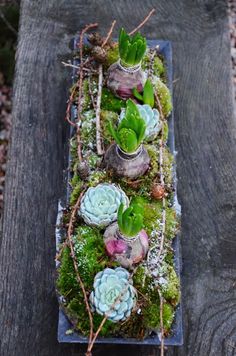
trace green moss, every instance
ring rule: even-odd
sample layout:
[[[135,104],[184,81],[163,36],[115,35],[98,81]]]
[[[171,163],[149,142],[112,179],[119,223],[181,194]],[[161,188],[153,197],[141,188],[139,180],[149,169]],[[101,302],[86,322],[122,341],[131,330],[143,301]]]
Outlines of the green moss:
[[[80,179],[78,175],[74,175],[73,180],[74,187],[73,188],[70,195],[70,205],[73,206],[76,202],[77,201],[82,190],[83,185],[83,181],[81,180]]]
[[[105,170],[101,170],[103,171],[95,171],[91,173],[89,177],[88,184],[91,187],[93,187],[102,182],[106,181],[107,179],[107,174]]]
[[[147,268],[141,264],[137,268],[134,274],[133,278],[133,282],[135,287],[140,294],[139,298],[142,300],[143,294],[146,298],[142,301],[144,302],[151,302],[158,303],[159,300],[159,296],[157,288],[155,287],[153,278],[149,274]]]
[[[103,110],[112,111],[118,113],[120,113],[121,109],[125,107],[126,105],[124,100],[118,98],[110,91],[107,88],[103,87],[102,92],[101,103],[101,107]]]
[[[90,168],[93,169],[97,168],[100,164],[101,162],[101,157],[99,157],[96,153],[92,152],[90,152],[90,153],[86,158],[87,161]]]
[[[149,329],[154,330],[158,330],[160,327],[160,307],[159,303],[157,304],[152,304],[144,308],[144,316],[145,324]],[[165,332],[169,332],[174,318],[174,311],[173,307],[169,304],[165,303],[163,306],[163,324]]]
[[[103,237],[98,229],[94,228],[84,225],[85,226],[80,226],[75,230],[74,247],[75,253],[77,258],[80,275],[87,289],[91,289],[93,282],[95,274],[107,266],[111,264],[105,252],[105,246],[103,241]]]
[[[169,130],[167,121],[166,120],[163,124],[163,139],[164,143],[166,143],[168,139],[168,136]]]
[[[166,70],[163,61],[163,59],[157,55],[155,55],[153,60],[152,73],[155,77],[160,77],[163,79],[164,79],[166,74]],[[149,51],[147,51],[146,54],[143,59],[142,64],[142,68],[144,71],[148,71],[150,67],[151,61],[150,57],[151,57],[152,53],[151,55]]]
[[[107,50],[107,57],[106,64],[108,67],[112,64],[116,62],[119,58],[119,53],[118,44],[114,46],[114,47]]]
[[[78,295],[76,294],[79,293],[80,289],[76,280],[76,277],[74,269],[73,262],[70,255],[70,249],[66,246],[63,250],[61,257],[60,263],[59,274],[56,285],[61,295],[65,296],[69,296],[70,298],[74,295]]]
[[[172,110],[172,100],[170,92],[167,86],[159,79],[158,79],[156,83],[156,88],[160,101],[162,107],[163,113],[165,117],[168,117]]]
[[[167,282],[161,286],[163,297],[167,300],[173,305],[177,305],[179,303],[180,297],[180,284],[179,279],[174,269],[171,265],[165,264],[164,271],[164,277]]]
[[[155,55],[153,63],[153,67],[154,75],[156,75],[160,77],[164,76],[165,74],[165,67],[163,63],[163,61],[160,57],[156,56]]]
[[[82,93],[83,93],[82,110],[82,111],[86,111],[90,109],[92,105],[91,96],[90,98],[89,89],[89,83],[87,79],[84,79],[83,82]]]

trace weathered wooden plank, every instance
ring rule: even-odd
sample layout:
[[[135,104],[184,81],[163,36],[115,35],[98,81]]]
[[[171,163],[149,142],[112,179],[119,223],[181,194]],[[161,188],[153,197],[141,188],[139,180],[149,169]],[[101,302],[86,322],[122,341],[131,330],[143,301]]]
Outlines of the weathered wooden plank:
[[[0,352],[1,356],[41,355],[82,355],[84,350],[81,346],[59,345],[56,340],[57,306],[54,290],[54,227],[58,200],[63,189],[62,174],[66,149],[66,126],[63,122],[68,74],[60,64],[60,60],[69,54],[68,44],[76,29],[91,21],[99,21],[105,33],[113,18],[117,18],[117,28],[122,25],[130,29],[136,26],[151,7],[157,6],[158,10],[142,31],[149,37],[172,40],[174,51],[175,86],[174,99],[178,156],[179,197],[183,209],[182,230],[183,276],[182,282],[184,315],[185,343],[182,348],[168,351],[167,355],[236,355],[236,315],[235,311],[236,245],[235,235],[236,163],[235,124],[231,89],[229,43],[225,0],[193,1],[184,0],[176,1],[115,1],[48,1],[22,0],[20,38],[18,47],[15,85],[12,139],[8,164],[0,258],[0,309],[1,341]],[[132,355],[158,355],[158,348],[150,347],[100,346],[96,348],[96,355],[120,355],[128,352]]]

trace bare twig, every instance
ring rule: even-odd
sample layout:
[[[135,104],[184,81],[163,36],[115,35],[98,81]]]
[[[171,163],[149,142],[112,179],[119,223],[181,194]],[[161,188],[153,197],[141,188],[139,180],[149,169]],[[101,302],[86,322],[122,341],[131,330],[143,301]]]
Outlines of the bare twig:
[[[71,112],[71,107],[73,102],[74,96],[76,92],[77,88],[77,83],[72,90],[71,94],[68,101],[66,112],[65,121],[66,119],[69,123],[71,125],[75,127],[76,125],[75,123],[70,120]]]
[[[160,113],[161,118],[162,122],[165,120],[164,114],[163,113],[162,106],[160,100],[156,91],[154,91],[154,94],[157,106]]]
[[[116,21],[115,19],[112,23],[111,27],[104,41],[101,46],[102,48],[106,45],[110,38],[112,34],[114,27],[116,23]]]
[[[88,75],[88,89],[91,100],[94,110],[96,110],[96,105],[94,97],[92,92],[91,81],[91,77],[92,76]]]
[[[140,29],[149,19],[155,11],[155,9],[153,8],[141,23],[133,30],[128,34],[131,35],[132,35]]]
[[[161,351],[160,356],[164,356],[164,333],[163,316],[163,299],[160,289],[158,289],[159,296],[160,300],[160,322],[161,338]]]
[[[76,257],[73,246],[72,234],[73,232],[73,225],[77,211],[79,208],[80,202],[85,190],[85,188],[80,194],[80,195],[77,201],[72,210],[72,211],[67,232],[67,236],[68,242],[70,249],[74,267],[76,273],[76,277],[77,281],[79,284],[83,293],[85,303],[89,318],[90,326],[89,345],[91,343],[93,335],[93,319],[86,292],[84,285],[79,273]]]
[[[104,153],[104,151],[102,145],[101,131],[100,112],[101,99],[102,91],[103,71],[103,69],[102,64],[99,64],[99,69],[98,88],[97,100],[96,111],[96,138],[97,154],[99,155],[103,155]]]

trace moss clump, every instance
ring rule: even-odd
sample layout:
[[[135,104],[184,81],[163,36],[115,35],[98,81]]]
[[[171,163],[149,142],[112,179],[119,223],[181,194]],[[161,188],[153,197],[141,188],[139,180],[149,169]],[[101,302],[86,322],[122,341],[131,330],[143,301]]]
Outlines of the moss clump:
[[[89,295],[93,287],[94,276],[100,271],[107,267],[116,267],[116,263],[110,261],[105,252],[105,248],[102,236],[98,229],[84,225],[78,227],[73,238],[74,242],[74,249],[76,256],[79,273],[86,289]],[[65,299],[64,306],[70,318],[75,324],[77,329],[85,335],[89,335],[89,322],[82,292],[76,278],[74,267],[69,248],[65,247],[63,250],[60,262],[59,273],[57,281],[57,288],[59,292]],[[112,330],[116,328],[116,325],[107,320],[104,326],[101,335],[108,335]],[[103,317],[96,314],[94,317],[94,325],[97,329]]]
[[[56,285],[61,295],[65,296],[70,298],[78,293],[79,293],[80,289],[77,282],[72,259],[70,255],[70,250],[68,247],[64,248],[62,253],[60,263],[59,274]]]
[[[154,330],[158,330],[160,327],[160,305],[158,304],[152,304],[148,306],[143,310],[144,316],[145,324],[149,329]],[[174,317],[174,310],[173,308],[170,304],[167,303],[163,304],[163,324],[165,332],[168,333],[170,330]]]
[[[157,55],[155,55],[153,60],[152,61],[152,68],[151,68],[153,76],[157,77],[161,77],[163,80],[165,77],[166,72],[165,67],[163,61],[164,60]],[[151,53],[150,50],[147,50],[146,54],[143,59],[142,62],[142,69],[145,71],[149,71],[151,64],[152,51]]]
[[[166,281],[161,287],[163,297],[167,300],[173,305],[177,305],[179,303],[180,297],[180,284],[179,279],[174,269],[171,265],[165,264],[163,268],[163,272],[164,272],[163,276]]]
[[[173,167],[174,157],[172,153],[170,151],[168,147],[165,147],[163,150],[163,168],[165,183],[168,187],[168,188],[172,189],[173,183]]]
[[[84,225],[77,228],[75,232],[74,243],[74,248],[78,264],[80,275],[84,283],[86,288],[91,289],[93,282],[95,274],[97,273],[108,265],[111,265],[111,263],[105,252],[105,247],[102,236],[98,229],[94,228]]]
[[[105,170],[100,170],[102,171],[95,171],[91,173],[88,179],[88,183],[89,187],[94,187],[98,184],[107,180],[107,174]]]
[[[134,198],[134,201],[144,205],[144,228],[150,237],[153,233],[157,233],[161,230],[162,214],[163,209],[161,200],[153,200],[138,196]],[[177,216],[175,211],[173,207],[168,207],[167,205],[166,210],[166,231],[165,229],[167,239],[170,240],[176,236],[178,229],[179,224]]]
[[[83,96],[82,105],[82,112],[91,109],[92,103],[91,98],[89,92],[89,84],[88,79],[84,79],[82,89]]]
[[[167,86],[159,79],[157,79],[155,86],[159,97],[163,112],[164,117],[168,117],[172,110],[172,101],[170,92]]]
[[[133,277],[133,281],[135,288],[139,291],[137,292],[141,292],[141,295],[144,295],[148,298],[144,301],[146,304],[147,300],[149,304],[149,302],[159,303],[159,296],[157,288],[155,287],[153,278],[149,274],[147,268],[140,264],[137,268]]]
[[[118,61],[119,57],[119,51],[118,44],[114,45],[111,49],[110,47],[107,51],[106,66],[109,67],[109,66],[117,61]]]
[[[71,185],[73,188],[70,195],[70,205],[73,206],[76,202],[77,201],[82,190],[84,184],[83,182],[77,174],[74,174],[74,175],[71,181]]]
[[[161,77],[165,75],[165,68],[163,62],[163,61],[160,57],[156,56],[155,55],[153,62],[153,67],[154,75]]]
[[[167,121],[166,120],[163,124],[163,139],[164,143],[166,143],[168,139],[169,130]]]
[[[110,91],[106,88],[103,88],[102,91],[101,103],[101,107],[103,110],[112,111],[116,113],[120,113],[121,109],[125,107],[126,105],[124,100],[118,98]]]

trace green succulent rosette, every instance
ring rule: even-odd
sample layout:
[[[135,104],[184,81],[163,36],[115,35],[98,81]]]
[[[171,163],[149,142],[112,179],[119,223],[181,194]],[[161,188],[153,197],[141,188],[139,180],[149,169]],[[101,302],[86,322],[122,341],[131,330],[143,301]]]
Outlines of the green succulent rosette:
[[[107,315],[109,320],[115,322],[124,321],[130,316],[132,311],[136,304],[136,291],[132,284],[129,272],[125,269],[121,267],[118,267],[114,269],[107,268],[100,272],[96,274],[93,285],[94,289],[90,295],[90,302],[94,312],[95,311],[101,315]]]
[[[91,187],[87,190],[82,199],[81,202],[79,213],[87,224],[93,226],[101,227],[105,227],[117,219],[117,215],[120,204],[123,203],[127,207],[129,203],[128,197],[126,195],[123,190],[122,190],[113,184],[103,183],[104,184],[99,184],[95,187]]]

